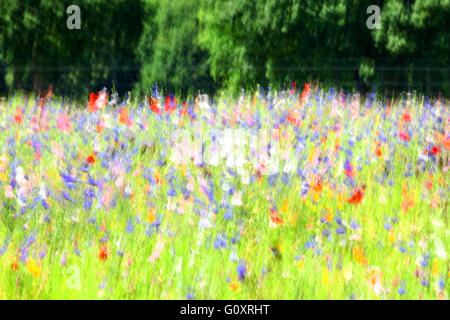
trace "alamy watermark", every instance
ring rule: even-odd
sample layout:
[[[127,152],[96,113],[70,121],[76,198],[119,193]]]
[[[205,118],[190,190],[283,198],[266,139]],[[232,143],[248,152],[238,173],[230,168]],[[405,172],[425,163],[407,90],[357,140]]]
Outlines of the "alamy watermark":
[[[71,290],[80,290],[81,288],[81,284],[80,269],[79,267],[75,265],[71,265],[64,272],[65,275],[69,275],[66,281],[67,288]]]
[[[79,6],[75,5],[69,5],[71,6],[67,7],[66,13],[71,15],[67,18],[66,25],[69,30],[73,30],[75,29],[80,30],[81,28],[81,11]]]
[[[252,167],[262,175],[270,175],[277,174],[280,170],[285,173],[293,172],[296,168],[296,160],[294,151],[291,144],[281,143],[280,131],[276,129],[263,129],[259,130],[241,129],[208,129],[204,130],[199,123],[196,127],[193,137],[189,130],[183,129],[178,129],[173,132],[171,136],[169,157],[171,162],[178,165],[192,162],[196,165],[208,164],[215,167],[220,165],[224,165],[229,168],[237,171],[236,173],[243,177],[248,176],[250,167]]]
[[[368,18],[366,22],[366,24],[367,28],[371,30],[376,29],[380,29],[381,27],[381,11],[379,6],[375,5],[371,5],[367,8],[366,12],[367,14],[371,14]]]
[[[77,5],[71,5],[67,8],[66,13],[71,15],[67,18],[66,25],[69,30],[75,30],[73,29],[80,30],[81,28],[81,8]],[[366,22],[367,28],[371,30],[376,29],[381,29],[381,8],[377,5],[370,5],[365,12],[368,14],[372,14],[368,18]]]

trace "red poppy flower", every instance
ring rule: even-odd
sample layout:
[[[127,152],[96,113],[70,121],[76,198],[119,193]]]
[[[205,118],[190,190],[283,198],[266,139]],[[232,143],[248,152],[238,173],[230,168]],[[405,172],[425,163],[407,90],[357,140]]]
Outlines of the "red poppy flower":
[[[171,96],[167,96],[166,99],[164,109],[167,112],[171,112],[175,111],[176,107],[176,98],[174,96],[170,95]]]
[[[365,185],[361,188],[357,187],[355,191],[350,198],[347,199],[347,202],[353,204],[357,205],[361,203],[364,196]]]
[[[406,141],[410,141],[410,137],[409,137],[408,133],[405,133],[401,131],[400,130],[399,135],[400,139]]]
[[[296,83],[294,80],[291,85],[291,89],[290,94],[291,96],[294,95],[296,87]]]
[[[300,104],[304,104],[303,103],[307,96],[310,88],[310,84],[306,83],[305,82],[305,87],[301,94]]]
[[[409,113],[407,112],[405,112],[402,116],[402,121],[410,123],[408,122],[411,122],[411,117]]]
[[[431,190],[433,186],[433,183],[431,179],[429,179],[425,181],[425,187],[429,190]]]
[[[437,155],[441,151],[439,147],[433,146],[431,150],[431,152],[433,155]]]
[[[95,112],[97,111],[97,107],[95,103],[98,98],[98,95],[95,93],[90,93],[89,99],[88,110],[91,112]]]
[[[184,100],[182,104],[183,107],[180,110],[180,115],[182,116],[186,116],[188,113],[187,108],[187,104],[185,100]]]
[[[148,98],[148,99],[150,106],[150,108],[153,112],[157,114],[161,114],[163,112],[159,109],[158,104],[158,100],[156,98],[152,97]]]
[[[108,257],[107,247],[106,244],[105,244],[100,247],[99,259],[102,261],[106,261]]]
[[[275,224],[276,225],[280,225],[284,224],[284,222],[278,215],[276,210],[272,209],[271,208],[271,212],[270,216],[271,222]]]
[[[382,156],[382,152],[380,146],[377,146],[375,149],[375,154],[377,157],[381,157]]]
[[[93,154],[89,156],[88,156],[85,161],[90,164],[93,165],[96,161],[95,159],[95,155]]]
[[[345,173],[346,176],[350,178],[352,178],[354,177],[354,173],[353,166],[350,162],[350,161],[347,160],[344,165]]]

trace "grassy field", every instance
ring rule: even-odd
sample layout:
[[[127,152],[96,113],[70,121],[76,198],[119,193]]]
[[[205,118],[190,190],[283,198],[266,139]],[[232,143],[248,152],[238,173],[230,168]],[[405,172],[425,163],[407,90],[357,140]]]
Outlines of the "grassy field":
[[[223,95],[210,102],[204,97],[191,101],[176,97],[160,97],[156,91],[150,99],[141,101],[119,100],[104,93],[94,94],[82,105],[48,95],[40,99],[19,94],[0,103],[0,299],[448,299],[450,271],[448,253],[449,236],[448,205],[449,185],[450,117],[448,101],[409,94],[391,101],[373,95],[364,100],[355,95],[305,86],[304,90],[250,93],[238,99]]]

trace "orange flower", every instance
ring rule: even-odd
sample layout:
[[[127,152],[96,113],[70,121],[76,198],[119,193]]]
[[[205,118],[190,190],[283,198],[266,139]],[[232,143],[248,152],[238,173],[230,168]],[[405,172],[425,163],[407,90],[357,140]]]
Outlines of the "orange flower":
[[[450,138],[448,137],[443,137],[442,139],[442,143],[444,147],[447,151],[450,151]]]
[[[108,257],[108,253],[106,244],[105,244],[100,247],[99,259],[102,261],[106,261]]]
[[[19,267],[18,263],[16,262],[18,261],[14,261],[11,265],[11,270],[13,271],[17,271]]]
[[[312,184],[312,188],[316,193],[320,193],[323,189],[322,182],[321,183],[321,179],[322,178],[318,177],[315,182],[315,183]]]
[[[16,107],[16,111],[14,117],[14,119],[15,123],[20,124],[22,123],[23,116],[23,112],[21,108],[20,107]]]
[[[121,108],[119,112],[119,122],[124,124],[128,126],[131,124],[131,121],[129,117],[129,112],[127,108]]]
[[[374,268],[369,272],[368,281],[368,286],[370,290],[374,292],[374,294],[378,297],[384,290],[382,283],[382,273],[377,269],[379,268]]]
[[[409,209],[409,208],[413,208],[415,205],[414,198],[413,194],[409,193],[408,190],[406,180],[403,184],[402,188],[402,192],[403,200],[401,204],[402,209],[404,213],[407,213]]]
[[[401,206],[404,213],[406,214],[411,207],[412,209],[415,205],[415,202],[413,200],[409,199],[405,199],[402,203]]]
[[[100,121],[96,124],[96,130],[98,133],[102,133],[102,132],[104,128],[104,124]]]
[[[154,176],[157,186],[158,185],[162,183],[162,181],[159,174],[157,173],[155,173]]]
[[[229,283],[230,288],[234,291],[236,291],[238,288],[238,284],[236,280],[233,280],[233,281]]]
[[[281,205],[280,212],[283,213],[287,213],[288,211],[289,204],[289,200],[287,199],[286,198],[283,202],[282,207]]]
[[[277,227],[275,226],[280,225],[284,224],[284,222],[278,215],[277,211],[273,209],[272,208],[270,215],[270,225],[273,227]]]
[[[388,235],[388,240],[390,243],[394,243],[395,241],[395,233],[394,229],[390,229],[392,230],[389,230]]]
[[[332,214],[330,209],[328,207],[327,212],[327,214],[325,216],[325,220],[330,223],[331,223],[332,219]]]
[[[432,191],[431,190],[433,186],[433,181],[431,176],[429,180],[428,178],[425,182],[425,186],[428,190]]]
[[[377,157],[381,157],[382,155],[382,151],[380,147],[381,146],[376,146],[375,150],[375,154]]]
[[[439,272],[439,262],[436,260],[433,261],[432,274],[437,275]]]
[[[151,223],[155,222],[156,218],[155,220],[155,208],[153,207],[152,206],[149,210],[149,212],[146,217],[149,222]]]
[[[354,247],[353,249],[352,247],[353,255],[353,256],[357,263],[364,265],[368,264],[367,263],[367,260],[364,254],[364,250],[360,247]]]
[[[309,222],[311,223],[307,223],[306,226],[306,228],[309,230],[314,230],[314,226],[313,223]]]

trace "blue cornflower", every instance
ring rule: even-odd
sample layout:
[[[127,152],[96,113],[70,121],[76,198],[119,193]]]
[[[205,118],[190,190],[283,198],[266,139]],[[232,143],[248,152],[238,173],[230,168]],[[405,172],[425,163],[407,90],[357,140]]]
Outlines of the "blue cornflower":
[[[42,207],[46,209],[50,208],[49,207],[48,203],[47,203],[46,199],[42,199],[41,202]]]
[[[147,228],[145,232],[146,236],[150,237],[153,233],[153,230],[151,228]]]
[[[93,199],[91,198],[85,198],[84,201],[83,206],[86,211],[89,211],[92,207],[93,203]]]
[[[69,184],[75,183],[78,182],[76,178],[69,175],[63,174],[64,173],[60,173],[60,175],[63,179],[64,183]]]
[[[224,219],[228,220],[232,220],[233,218],[233,213],[231,209],[230,208],[225,212],[224,217]]]
[[[192,300],[196,299],[194,297],[194,294],[190,291],[192,290],[188,290],[188,293],[186,295],[186,299],[188,300]]]
[[[385,223],[384,226],[385,229],[389,231],[390,230],[393,228],[391,224],[387,223]]]
[[[352,221],[351,225],[349,226],[353,229],[355,229],[359,228],[359,226],[356,221]]]
[[[429,286],[429,282],[425,279],[421,279],[420,283],[424,286],[428,287]]]
[[[315,243],[313,241],[309,241],[305,244],[305,248],[310,249],[315,247]]]
[[[219,237],[217,237],[213,244],[213,246],[216,250],[221,248],[223,243],[222,244],[222,239]]]
[[[134,228],[132,219],[128,219],[127,222],[126,232],[129,233],[130,233],[134,232]]]
[[[173,188],[168,191],[167,192],[167,196],[175,197],[177,194],[176,192]]]
[[[340,227],[336,229],[336,233],[341,234],[345,234],[346,230],[345,227],[341,226]]]
[[[349,139],[348,142],[349,146],[354,147],[355,145],[353,140]]]
[[[429,264],[428,260],[429,259],[423,258],[421,262],[422,267],[427,267]]]
[[[39,254],[39,258],[42,260],[46,255],[47,251],[44,249],[45,250],[41,250]]]
[[[244,281],[246,274],[246,267],[244,263],[242,262],[237,266],[236,270],[238,274],[238,280],[242,282],[243,281]]]
[[[71,202],[74,200],[68,195],[70,194],[68,194],[64,191],[62,191],[61,194],[64,199]]]

